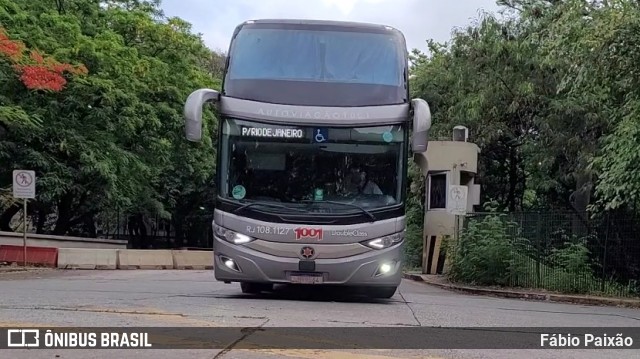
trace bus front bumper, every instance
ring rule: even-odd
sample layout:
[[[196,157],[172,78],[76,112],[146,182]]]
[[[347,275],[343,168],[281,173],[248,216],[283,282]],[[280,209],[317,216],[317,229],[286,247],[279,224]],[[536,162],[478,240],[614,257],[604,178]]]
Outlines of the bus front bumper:
[[[234,245],[214,236],[214,274],[216,279],[220,281],[233,282],[280,283],[301,283],[296,278],[308,278],[310,274],[315,274],[314,284],[360,286],[398,286],[402,278],[402,245],[380,250],[374,250],[358,255],[336,259],[317,259],[313,261],[314,270],[309,270],[308,263],[301,263],[302,259],[296,258],[279,257],[264,253],[239,245]]]

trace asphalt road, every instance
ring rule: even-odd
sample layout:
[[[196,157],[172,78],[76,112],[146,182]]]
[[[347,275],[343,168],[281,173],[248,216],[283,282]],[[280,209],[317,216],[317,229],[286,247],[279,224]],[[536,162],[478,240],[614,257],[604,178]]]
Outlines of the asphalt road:
[[[416,326],[469,327],[640,327],[640,311],[633,309],[573,305],[465,295],[436,288],[418,282],[404,281],[395,296],[389,300],[369,300],[335,291],[301,289],[285,287],[276,288],[275,292],[256,296],[242,294],[238,285],[215,282],[212,271],[42,271],[30,273],[0,273],[0,326],[77,326],[132,327],[136,326],[255,327],[307,327],[384,326],[412,327]],[[262,350],[230,348],[226,350],[78,350],[5,350],[0,357],[13,358],[172,358],[176,357],[205,359],[222,358],[305,358],[336,359],[450,358],[638,358],[637,350],[398,350]]]

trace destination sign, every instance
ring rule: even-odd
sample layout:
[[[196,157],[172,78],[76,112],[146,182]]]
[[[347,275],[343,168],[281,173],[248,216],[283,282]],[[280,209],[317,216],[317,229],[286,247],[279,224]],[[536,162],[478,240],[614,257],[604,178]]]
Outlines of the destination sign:
[[[241,129],[241,136],[254,137],[281,138],[304,138],[306,133],[301,129],[286,128],[246,127],[242,126]]]

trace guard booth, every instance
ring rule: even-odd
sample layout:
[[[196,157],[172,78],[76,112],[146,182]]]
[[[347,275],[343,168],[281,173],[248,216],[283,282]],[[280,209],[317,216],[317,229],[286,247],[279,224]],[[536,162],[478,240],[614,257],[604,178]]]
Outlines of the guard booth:
[[[469,134],[468,129],[463,126],[456,126],[453,130],[453,141],[430,141],[426,153],[416,155],[425,157],[416,159],[426,177],[425,197],[425,208],[422,261],[422,274],[441,274],[445,269],[445,257],[442,245],[446,236],[453,237],[457,228],[462,226],[462,222],[466,213],[473,212],[475,206],[480,204],[480,185],[475,184],[480,150],[476,144],[468,142]]]

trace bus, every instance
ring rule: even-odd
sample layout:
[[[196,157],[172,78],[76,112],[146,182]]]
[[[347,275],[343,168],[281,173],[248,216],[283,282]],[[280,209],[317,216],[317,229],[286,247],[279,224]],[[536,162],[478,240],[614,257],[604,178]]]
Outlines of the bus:
[[[405,218],[407,169],[410,156],[426,151],[431,121],[429,105],[424,99],[410,99],[408,53],[404,36],[399,30],[385,25],[317,20],[267,19],[247,21],[237,26],[231,39],[220,91],[205,88],[196,90],[188,96],[184,109],[186,140],[201,141],[203,105],[215,105],[218,114],[216,183],[217,190],[213,222],[213,258],[215,279],[227,283],[239,283],[243,294],[273,290],[274,284],[342,286],[363,289],[367,295],[376,298],[391,298],[401,283],[406,222]]]

